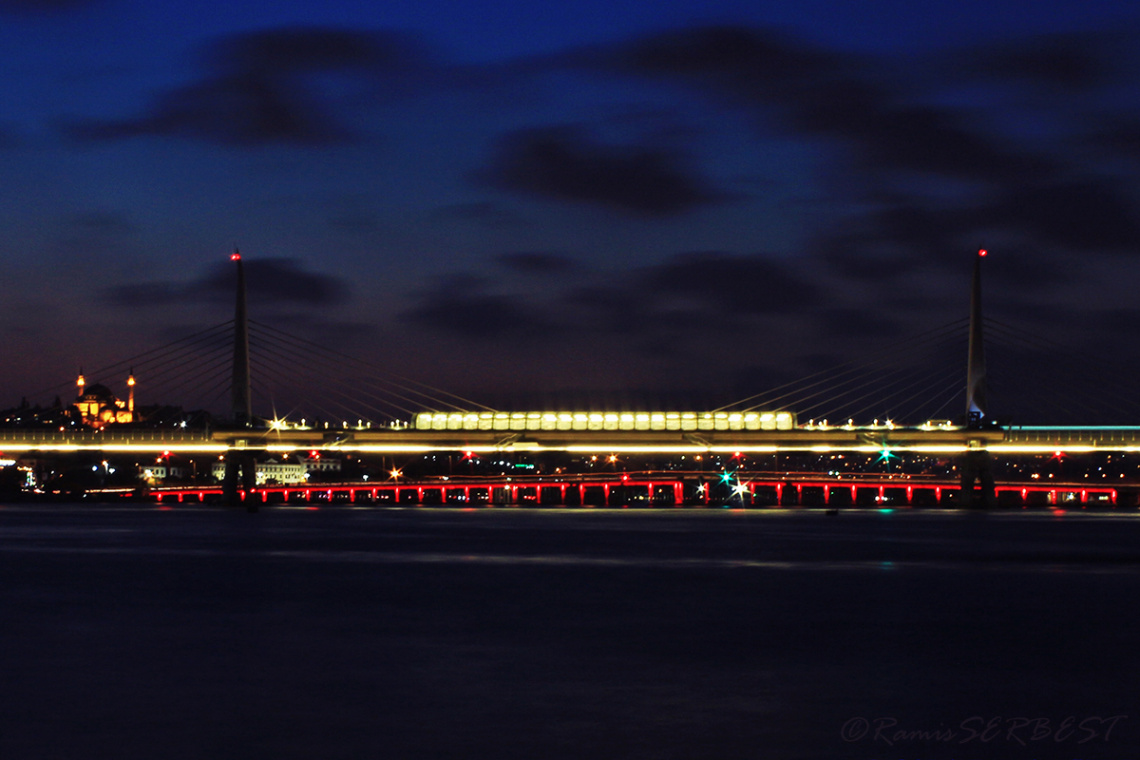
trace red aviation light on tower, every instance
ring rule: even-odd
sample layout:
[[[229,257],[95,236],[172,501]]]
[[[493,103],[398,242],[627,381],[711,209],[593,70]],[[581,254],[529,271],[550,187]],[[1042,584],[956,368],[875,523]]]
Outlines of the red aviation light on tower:
[[[981,257],[986,257],[988,253],[987,249],[982,248],[978,250],[978,256]]]
[[[230,256],[230,261],[241,261],[241,256],[240,251],[236,249]]]

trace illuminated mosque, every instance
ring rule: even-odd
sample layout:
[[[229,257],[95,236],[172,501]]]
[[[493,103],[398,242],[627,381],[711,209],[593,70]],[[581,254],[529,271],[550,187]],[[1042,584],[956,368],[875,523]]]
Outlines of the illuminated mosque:
[[[77,397],[74,405],[79,414],[81,422],[85,425],[99,429],[110,423],[128,423],[138,421],[135,410],[135,380],[132,369],[127,379],[128,397],[125,401],[116,398],[112,391],[104,385],[96,383],[88,386],[81,369],[77,379]]]

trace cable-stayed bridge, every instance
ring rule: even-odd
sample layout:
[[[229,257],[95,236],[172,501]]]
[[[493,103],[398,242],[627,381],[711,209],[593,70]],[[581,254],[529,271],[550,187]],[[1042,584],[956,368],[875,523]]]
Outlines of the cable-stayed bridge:
[[[506,411],[494,409],[247,317],[242,259],[235,254],[238,284],[234,319],[99,369],[91,377],[138,376],[144,378],[150,396],[179,400],[181,407],[151,409],[147,424],[0,429],[0,452],[66,452],[73,451],[210,453],[228,458],[231,491],[238,477],[248,488],[253,454],[314,450],[385,454],[444,452],[687,454],[886,451],[963,457],[972,476],[986,471],[984,456],[1044,453],[1133,452],[1140,450],[1140,425],[1080,424],[1080,420],[1140,419],[1128,368],[1087,356],[1076,362],[1057,362],[1056,345],[1011,325],[981,319],[981,253],[975,260],[970,316],[885,347],[849,363],[822,371],[716,409],[699,411],[593,410]],[[1048,421],[1065,420],[1070,424],[1011,425],[988,412],[1012,407],[1031,408]],[[182,409],[223,407],[228,396],[230,415],[223,423],[197,424]],[[1099,393],[1082,397],[1071,393],[1074,373],[1094,374]],[[984,345],[994,354],[987,365]],[[964,378],[961,357],[969,358]]]

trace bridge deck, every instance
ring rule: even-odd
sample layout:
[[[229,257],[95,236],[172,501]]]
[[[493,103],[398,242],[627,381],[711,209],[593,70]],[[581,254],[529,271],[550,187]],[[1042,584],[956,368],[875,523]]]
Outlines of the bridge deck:
[[[0,452],[51,451],[146,451],[217,452],[238,449],[278,451],[312,449],[386,453],[413,453],[434,451],[517,452],[538,451],[660,453],[815,451],[835,450],[860,451],[893,450],[952,454],[979,447],[998,453],[1030,453],[1061,449],[1068,451],[1140,451],[1140,427],[1021,427],[979,430],[865,427],[774,431],[531,431],[512,433],[489,431],[436,431],[342,428],[333,429],[241,430],[190,431],[122,427],[118,429],[63,431],[20,429],[0,429]]]

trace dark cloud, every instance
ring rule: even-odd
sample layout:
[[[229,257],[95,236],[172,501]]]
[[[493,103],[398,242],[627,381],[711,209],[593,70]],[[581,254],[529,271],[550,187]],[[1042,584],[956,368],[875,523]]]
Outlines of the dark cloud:
[[[90,140],[103,140],[152,135],[164,135],[195,138],[232,146],[253,146],[272,143],[289,143],[299,145],[322,145],[346,141],[349,137],[348,131],[339,125],[329,111],[297,90],[265,78],[234,76],[212,79],[166,93],[154,105],[149,115],[124,121],[82,122],[71,125],[68,130],[73,137]]]
[[[353,135],[340,121],[336,109],[321,99],[319,88],[307,80],[307,75],[334,72],[371,76],[395,73],[419,65],[420,59],[413,46],[394,36],[325,28],[295,28],[259,32],[227,38],[207,50],[207,75],[200,81],[168,91],[157,98],[146,115],[125,120],[79,121],[68,125],[67,132],[78,139],[102,140],[151,135],[167,135],[200,139],[232,146],[254,146],[272,144],[316,146],[352,141]]]
[[[744,98],[772,97],[799,84],[806,84],[834,70],[844,58],[791,40],[774,32],[738,27],[708,27],[672,32],[648,38],[581,60],[587,64],[623,69],[629,72],[663,76],[708,77],[724,91]]]
[[[1117,180],[1089,178],[1037,186],[1022,186],[1009,191],[1004,198],[974,214],[974,222],[991,226],[1014,225],[1046,244],[1060,245],[1075,251],[1135,251],[1140,240],[1140,224],[1136,204]]]
[[[709,189],[706,181],[674,153],[634,146],[603,145],[585,131],[568,126],[518,131],[505,136],[498,146],[489,167],[478,174],[478,178],[496,187],[517,193],[557,200],[589,203],[634,216],[662,217],[682,214],[702,205],[723,199],[724,195]]]
[[[443,333],[481,339],[565,336],[593,336],[603,341],[618,337],[630,351],[660,355],[681,349],[675,341],[712,332],[722,335],[740,332],[752,317],[772,315],[786,310],[809,311],[818,296],[817,289],[784,264],[761,257],[709,252],[674,255],[657,264],[626,271],[608,272],[603,279],[564,264],[563,259],[545,254],[527,256],[526,272],[545,279],[541,309],[522,290],[489,292],[485,281],[472,277],[452,277],[420,295],[419,304],[404,314],[407,320]]]
[[[1072,281],[1072,263],[1077,255],[1122,253],[1134,249],[1140,230],[1135,204],[1117,181],[1089,178],[1036,186],[1015,186],[969,205],[926,204],[917,199],[903,200],[823,230],[812,242],[809,250],[831,273],[866,283],[892,283],[920,271],[931,277],[940,271],[950,274],[960,270],[979,247],[993,248],[996,254],[986,263],[995,281],[1029,291]]]
[[[865,338],[872,336],[884,340],[893,340],[905,335],[912,327],[906,326],[876,310],[861,308],[829,308],[816,311],[813,316],[820,326],[820,333],[839,338]]]
[[[331,214],[327,220],[329,227],[342,231],[353,233],[363,233],[375,230],[378,225],[378,216],[369,212],[346,209]]]
[[[1093,144],[1134,160],[1140,160],[1140,121],[1133,119],[1124,119],[1117,124],[1101,131],[1090,139]]]
[[[93,211],[76,215],[71,220],[71,224],[76,228],[94,234],[117,236],[131,234],[137,231],[136,227],[125,214],[115,212]]]
[[[597,333],[626,336],[642,336],[641,340],[654,340],[664,325],[657,321],[651,301],[637,293],[621,287],[592,285],[571,287],[562,294],[561,301],[580,316],[580,322]],[[636,277],[618,276],[622,281],[637,281]]]
[[[497,262],[507,268],[518,272],[532,274],[542,274],[561,273],[573,268],[574,264],[573,260],[565,256],[556,254],[537,252],[519,252],[502,254],[496,257]]]
[[[439,207],[432,212],[433,218],[449,221],[453,220],[474,222],[495,228],[512,228],[526,225],[525,220],[519,215],[506,209],[502,205],[489,201],[451,204]]]
[[[692,87],[702,94],[715,94],[745,106],[762,109],[765,115],[777,117],[791,133],[843,140],[864,167],[932,173],[956,178],[992,181],[1044,171],[1049,164],[968,128],[951,110],[910,103],[908,91],[882,84],[889,79],[881,62],[869,58],[832,53],[760,30],[725,27],[670,33],[640,41],[595,58],[590,65],[605,65],[616,71],[674,81]]]
[[[1094,312],[1087,317],[1089,328],[1102,338],[1106,338],[1110,341],[1128,341],[1140,331],[1140,308],[1115,308]],[[1109,355],[1116,355],[1116,351],[1108,351]]]
[[[935,262],[948,262],[960,257],[962,251],[951,221],[945,211],[936,211],[915,202],[897,199],[891,203],[882,203],[880,208],[827,227],[815,235],[809,246],[811,254],[821,262],[829,273],[854,281],[892,283],[916,270],[926,268]]]
[[[1022,83],[1069,90],[1091,89],[1109,82],[1116,70],[1115,60],[1120,35],[1113,32],[1079,33],[1038,36],[1016,41],[1005,41],[983,49],[967,49],[954,54],[955,77],[980,78],[990,82],[997,80],[1015,80]]]
[[[270,302],[283,302],[312,305],[332,305],[345,301],[349,294],[349,286],[341,278],[302,269],[295,260],[284,258],[253,258],[243,262],[250,298]],[[196,290],[212,292],[228,298],[233,295],[235,278],[232,266],[220,262],[213,267],[209,274],[191,287]]]
[[[1003,293],[1002,297],[995,300],[995,306],[1007,303],[1016,305],[1018,309],[1030,298],[1044,289],[1067,285],[1071,287],[1078,279],[1079,259],[1071,255],[1035,245],[1025,240],[1000,241],[985,261],[984,269],[987,291],[994,294]],[[963,264],[970,251],[962,251],[957,260]],[[965,267],[960,264],[958,268],[964,272]],[[1011,294],[1022,294],[1020,298]]]
[[[619,338],[628,349],[655,356],[684,353],[689,345],[703,344],[715,336],[717,340],[751,339],[758,319],[788,312],[799,313],[810,311],[817,302],[820,292],[790,266],[764,257],[717,252],[675,254],[658,263],[626,271],[611,272],[599,280],[584,285],[581,279],[551,278],[551,297],[572,322],[575,330],[606,338]]]
[[[559,333],[562,329],[546,316],[545,312],[529,303],[520,296],[485,293],[481,282],[473,278],[447,278],[437,288],[424,294],[419,305],[401,315],[405,320],[433,331],[467,339],[486,340],[532,338],[548,338]]]
[[[99,4],[102,0],[0,0],[0,14],[8,14],[20,16],[28,16],[45,15],[60,12],[70,11]]]
[[[921,172],[968,180],[1004,182],[1043,174],[1049,170],[1050,162],[1021,154],[1007,146],[999,146],[996,141],[963,127],[958,118],[942,109],[920,106],[882,106],[876,109],[856,98],[833,100],[826,96],[802,111],[796,121],[797,125],[854,141],[860,152],[861,162],[870,167]]]
[[[222,69],[277,78],[323,71],[395,72],[419,68],[426,54],[407,37],[388,33],[370,32],[331,28],[299,27],[270,30],[231,37],[216,44],[209,52],[215,66]]]
[[[800,310],[810,305],[817,294],[817,289],[787,266],[764,256],[746,256],[720,252],[681,253],[646,272],[645,284],[666,299],[683,299],[697,302],[715,311],[736,314],[757,314]]]
[[[146,281],[110,286],[103,291],[103,300],[114,305],[133,308],[156,307],[194,300],[188,297],[188,290],[185,286],[170,282],[156,281]]]
[[[0,123],[0,150],[8,149],[17,147],[22,143],[22,139],[17,136],[17,132],[6,124]]]
[[[277,258],[243,260],[250,301],[315,306],[329,306],[342,303],[348,299],[349,288],[343,280],[329,275],[304,270],[293,259]],[[215,266],[202,277],[187,283],[153,281],[124,284],[107,289],[104,293],[105,301],[121,306],[137,307],[208,301],[228,301],[234,298],[236,278],[232,266],[223,263]]]

